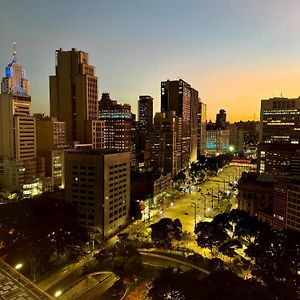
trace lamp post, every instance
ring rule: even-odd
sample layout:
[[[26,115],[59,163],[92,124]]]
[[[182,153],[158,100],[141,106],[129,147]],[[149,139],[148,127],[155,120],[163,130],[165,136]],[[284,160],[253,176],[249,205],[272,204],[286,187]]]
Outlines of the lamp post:
[[[204,205],[204,217],[206,217],[206,196],[203,194],[202,193]]]
[[[228,182],[228,190],[229,188],[230,181],[231,179],[231,175],[229,174],[224,175],[227,176],[229,181]]]
[[[218,198],[218,203],[219,205],[220,197],[220,185],[221,184],[217,183],[218,189],[218,194],[217,192]]]
[[[194,212],[195,226],[196,229],[196,216],[197,218],[196,213],[196,207],[197,207],[196,203],[192,202],[191,203],[194,207]]]
[[[213,204],[213,199],[214,201],[213,196],[213,188],[209,188],[207,189],[212,191],[212,196],[211,194],[212,198],[212,209],[214,207]]]

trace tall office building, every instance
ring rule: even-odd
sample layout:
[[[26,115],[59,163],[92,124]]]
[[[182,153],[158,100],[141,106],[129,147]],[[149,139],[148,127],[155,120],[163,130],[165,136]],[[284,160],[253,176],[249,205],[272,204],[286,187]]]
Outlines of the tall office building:
[[[79,213],[78,218],[79,224],[85,227],[92,232],[97,233],[104,239],[112,235],[122,227],[125,226],[128,221],[130,198],[130,156],[128,152],[121,153],[111,150],[101,150],[93,149],[89,150],[83,149],[65,151],[65,189],[66,201],[76,207]]]
[[[120,152],[130,152],[131,154],[130,161],[131,159],[131,166],[135,167],[136,163],[135,154],[135,145],[133,142],[132,133],[133,135],[133,118],[131,110],[131,106],[127,104],[120,104],[115,100],[111,100],[109,93],[103,93],[101,98],[99,102],[99,119],[105,122],[104,137],[105,149],[114,149]]]
[[[201,155],[205,155],[206,141],[206,131],[207,111],[207,107],[205,103],[201,102],[200,98],[199,100],[198,105],[198,143],[197,148],[198,156]]]
[[[86,128],[91,128],[85,124],[91,120],[98,120],[98,99],[97,78],[95,74],[95,70],[93,66],[89,64],[88,57],[88,53],[82,51],[78,51],[74,48],[70,51],[65,51],[62,49],[56,50],[56,73],[54,76],[50,76],[50,113],[51,117],[56,117],[58,121],[66,122],[66,131],[67,143],[75,143],[73,142],[87,143],[89,132],[87,132]]]
[[[198,108],[199,98],[198,91],[192,88],[190,90],[191,99],[190,106],[191,113],[190,111],[190,118],[191,116],[190,123],[190,136],[191,134],[190,141],[190,162],[196,161],[197,159],[198,136]]]
[[[152,130],[153,122],[153,99],[151,96],[147,95],[142,95],[144,96],[139,96],[138,105],[138,122],[139,132],[144,132],[148,133]]]
[[[168,112],[156,113],[154,120],[154,126],[153,130],[150,135],[151,151],[151,155],[152,165],[155,171],[163,173],[171,172],[174,177],[180,169],[181,157],[182,153],[181,148],[182,120],[182,119],[177,116],[175,112],[167,111]]]
[[[43,158],[45,161],[45,184],[44,182],[45,189],[51,189],[55,186],[59,187],[63,185],[64,181],[64,150],[67,149],[66,139],[65,122],[58,122],[56,118],[44,116],[43,114],[35,114],[36,122],[36,130],[37,152],[37,156]]]
[[[227,126],[226,121],[226,111],[223,109],[222,108],[216,116],[216,124],[217,128],[222,129],[226,129]]]
[[[0,181],[3,190],[10,191],[22,191],[24,196],[29,196],[38,192],[41,187],[37,179],[43,176],[43,165],[38,163],[36,152],[35,118],[31,116],[31,98],[29,94],[29,84],[26,75],[26,71],[17,62],[17,56],[14,48],[12,62],[6,67],[5,76],[2,78],[0,100],[0,121],[1,125],[0,130]]]
[[[259,123],[255,121],[240,121],[238,122],[230,123],[227,128],[228,128],[230,132],[229,143],[230,146],[233,146],[235,151],[243,151],[244,147],[249,146],[256,146],[258,142],[259,138]]]
[[[135,141],[136,147],[137,161],[140,168],[147,168],[150,163],[150,143],[150,133],[153,127],[153,98],[148,95],[144,95],[139,97],[138,104],[138,123],[136,134],[136,143]]]
[[[260,143],[268,143],[275,144],[273,143],[288,144],[300,144],[300,98],[291,99],[279,97],[271,98],[267,100],[261,100],[260,123]]]
[[[259,144],[257,158],[258,156],[258,171],[268,173],[275,175],[289,174],[292,157],[295,155],[296,151],[300,149],[300,98],[290,99],[281,97],[277,97],[261,101],[260,126]]]
[[[285,229],[289,229],[297,231],[300,231],[300,182],[299,177],[286,177],[284,178],[280,178],[275,182],[274,187],[273,217],[273,228],[277,230]]]
[[[187,166],[189,162],[195,159],[195,153],[197,153],[197,136],[195,126],[197,126],[197,115],[198,105],[197,107],[198,99],[198,93],[196,90],[192,89],[190,85],[181,79],[172,81],[168,80],[164,82],[161,82],[161,111],[164,112],[171,111],[175,111],[178,117],[182,118],[182,142],[181,140],[182,156],[181,167],[183,168]]]

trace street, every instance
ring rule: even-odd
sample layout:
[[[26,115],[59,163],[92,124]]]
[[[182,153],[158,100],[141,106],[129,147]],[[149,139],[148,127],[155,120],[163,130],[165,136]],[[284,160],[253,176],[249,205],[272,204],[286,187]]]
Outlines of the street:
[[[162,218],[169,218],[174,219],[179,218],[183,227],[183,231],[192,234],[194,231],[195,223],[205,220],[211,220],[216,215],[223,212],[227,212],[231,208],[237,208],[236,195],[233,191],[228,199],[219,199],[218,192],[221,190],[226,191],[230,189],[229,182],[232,183],[240,178],[241,174],[245,169],[238,166],[231,165],[225,167],[218,175],[210,178],[202,184],[194,186],[191,185],[191,193],[186,193],[178,192],[178,196],[174,200],[173,204],[165,205],[161,211],[156,211],[155,216],[151,215],[150,223],[154,223],[158,221]],[[128,232],[134,239],[137,232],[149,225],[149,218],[144,221],[138,221],[125,229],[124,232]]]

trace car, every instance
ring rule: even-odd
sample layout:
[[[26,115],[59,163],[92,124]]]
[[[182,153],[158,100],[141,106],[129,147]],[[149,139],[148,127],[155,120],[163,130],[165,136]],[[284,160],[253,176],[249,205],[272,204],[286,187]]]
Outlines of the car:
[[[185,215],[190,215],[186,212],[184,212]]]

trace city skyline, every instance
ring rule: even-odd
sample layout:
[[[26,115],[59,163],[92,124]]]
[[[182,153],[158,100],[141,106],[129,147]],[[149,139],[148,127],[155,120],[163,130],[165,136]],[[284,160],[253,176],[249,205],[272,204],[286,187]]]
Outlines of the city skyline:
[[[130,104],[136,114],[139,95],[151,95],[154,99],[154,112],[160,111],[160,81],[182,78],[198,90],[201,98],[208,106],[208,120],[213,119],[219,108],[225,108],[230,121],[253,119],[259,120],[260,100],[282,95],[289,98],[297,98],[300,94],[300,88],[297,80],[300,74],[300,43],[296,38],[299,33],[297,15],[300,5],[297,1],[266,1],[262,4],[257,1],[211,1],[207,4],[203,1],[189,1],[184,3],[184,10],[180,1],[151,2],[151,7],[147,1],[132,1],[125,3],[118,1],[90,1],[86,4],[73,0],[71,12],[67,2],[40,3],[35,0],[30,0],[25,2],[5,0],[0,13],[1,51],[0,63],[1,67],[0,76],[4,75],[4,68],[11,59],[13,42],[16,42],[18,59],[28,72],[28,77],[31,83],[30,91],[33,99],[33,112],[44,112],[49,114],[49,76],[55,72],[55,50],[61,47],[66,51],[74,47],[89,53],[90,63],[96,67],[96,74],[99,78],[99,96],[103,92],[109,92],[115,100]],[[47,14],[52,10],[54,14]],[[13,15],[14,21],[10,22]]]

